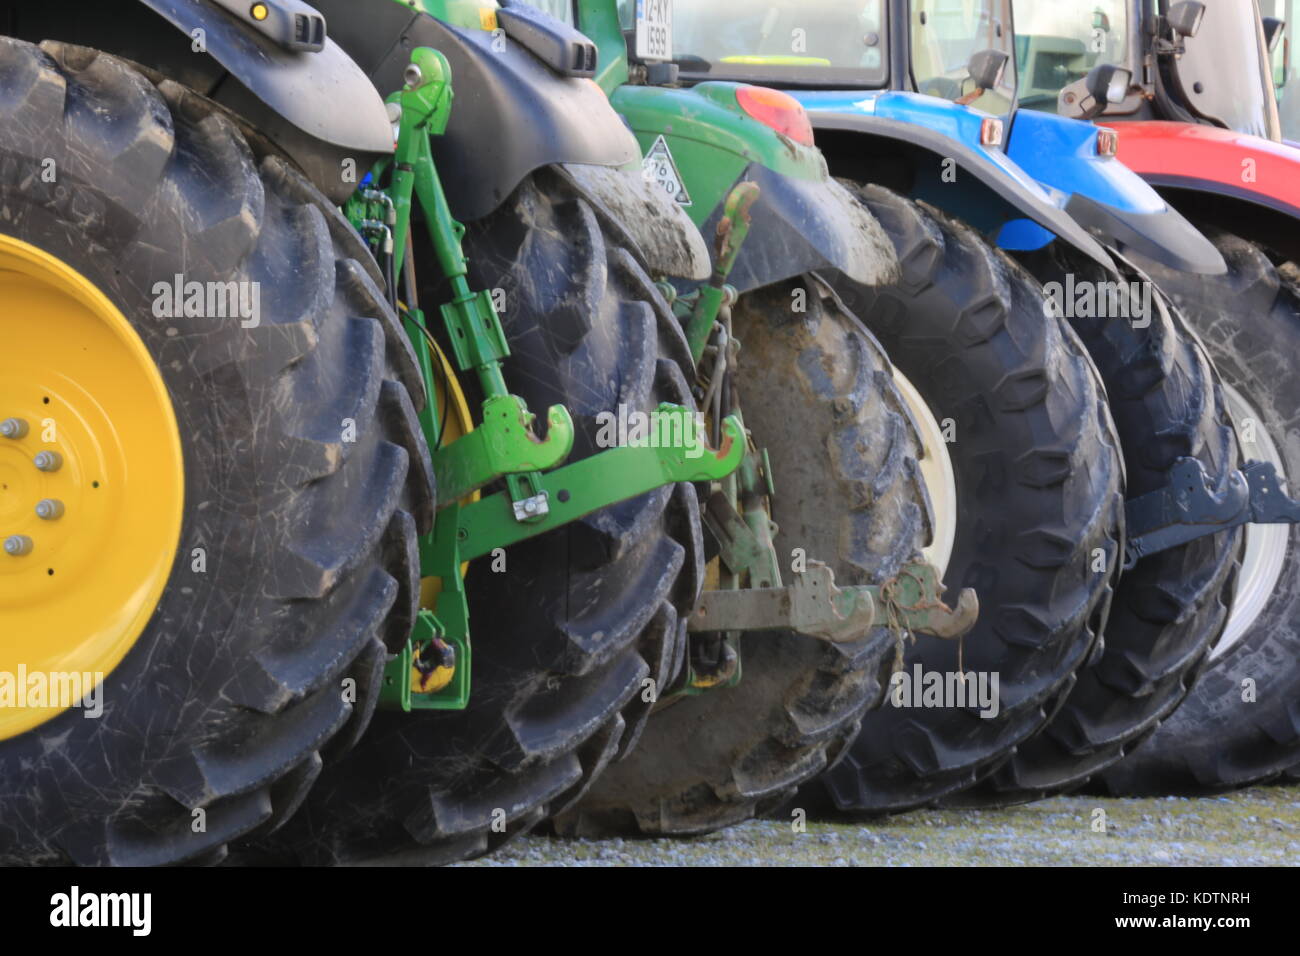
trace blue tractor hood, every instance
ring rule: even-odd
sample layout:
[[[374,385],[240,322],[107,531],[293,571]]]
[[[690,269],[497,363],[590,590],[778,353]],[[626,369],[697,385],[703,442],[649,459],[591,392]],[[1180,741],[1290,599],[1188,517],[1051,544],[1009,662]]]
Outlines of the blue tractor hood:
[[[1097,152],[1098,130],[1092,124],[1029,110],[1017,111],[1009,129],[985,143],[986,123],[1002,124],[989,114],[939,98],[901,91],[790,91],[808,111],[816,130],[856,131],[869,136],[884,137],[919,148],[975,177],[983,190],[953,189],[964,181],[920,168],[910,193],[979,228],[1007,250],[1037,250],[1058,238],[1109,266],[1111,262],[1094,237],[1121,252],[1133,250],[1178,269],[1207,274],[1223,273],[1225,266],[1217,251],[1195,228],[1131,170]]]
[[[1098,126],[1035,110],[1018,110],[1014,117],[1006,150],[1015,163],[1049,189],[1065,198],[1064,208],[1083,226],[1106,237],[1122,251],[1132,250],[1180,271],[1209,275],[1225,273],[1227,267],[1215,246],[1139,176],[1115,158],[1098,154]],[[1123,131],[1109,130],[1117,136]]]

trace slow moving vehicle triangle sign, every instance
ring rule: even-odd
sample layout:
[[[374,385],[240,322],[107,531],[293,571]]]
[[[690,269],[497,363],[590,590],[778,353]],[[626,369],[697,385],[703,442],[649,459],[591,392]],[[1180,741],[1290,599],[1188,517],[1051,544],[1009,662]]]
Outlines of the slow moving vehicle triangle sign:
[[[647,180],[657,183],[663,189],[679,204],[685,206],[692,206],[692,201],[664,136],[660,134],[643,160],[643,173]]]

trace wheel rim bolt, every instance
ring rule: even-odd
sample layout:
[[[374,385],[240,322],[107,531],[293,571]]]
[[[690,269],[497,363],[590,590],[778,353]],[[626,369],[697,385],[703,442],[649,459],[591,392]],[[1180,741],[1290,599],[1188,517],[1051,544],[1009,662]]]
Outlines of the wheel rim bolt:
[[[11,417],[0,422],[0,436],[11,439],[21,439],[26,435],[29,429],[28,423],[24,419]]]
[[[44,499],[37,503],[35,510],[38,517],[45,520],[54,520],[60,518],[64,513],[64,505],[59,499]]]
[[[63,465],[63,458],[58,452],[52,451],[43,451],[34,456],[33,463],[37,469],[44,472],[55,472]]]
[[[33,544],[32,539],[24,535],[12,535],[5,539],[4,545],[4,549],[6,553],[14,557],[23,556],[30,553],[33,549]]]

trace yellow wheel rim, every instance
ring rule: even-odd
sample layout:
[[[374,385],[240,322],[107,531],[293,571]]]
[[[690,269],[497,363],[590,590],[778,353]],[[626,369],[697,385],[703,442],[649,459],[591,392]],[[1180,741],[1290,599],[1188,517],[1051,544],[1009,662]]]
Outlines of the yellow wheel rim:
[[[68,697],[74,688],[87,693],[122,660],[143,631],[165,587],[176,553],[182,520],[184,477],[179,433],[167,389],[152,358],[124,315],[86,278],[60,260],[27,243],[0,234],[0,419],[21,437],[0,437],[0,574],[0,740],[24,733],[79,702]],[[45,453],[47,470],[37,467],[37,457]]]
[[[442,374],[435,376],[438,380],[433,399],[441,427],[439,438],[440,447],[445,447],[474,429],[473,417],[468,402],[457,378],[456,370],[442,350],[433,340],[429,338],[428,343]],[[424,577],[421,583],[421,608],[435,610],[442,590],[442,579],[438,577]],[[462,504],[480,500],[481,494],[476,491],[464,498]],[[461,564],[461,576],[464,577],[468,567],[468,561]]]

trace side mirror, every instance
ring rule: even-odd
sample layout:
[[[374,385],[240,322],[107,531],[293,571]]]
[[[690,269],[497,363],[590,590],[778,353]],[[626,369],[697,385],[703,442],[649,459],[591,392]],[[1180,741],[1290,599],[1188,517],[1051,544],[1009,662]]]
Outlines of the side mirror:
[[[1270,53],[1274,52],[1278,43],[1282,37],[1286,21],[1273,17],[1262,17],[1262,24],[1264,36],[1267,48]]]
[[[1086,89],[1098,107],[1097,112],[1103,111],[1106,106],[1121,103],[1126,95],[1132,80],[1132,71],[1112,64],[1099,64],[1090,71],[1086,79]]]
[[[990,90],[996,88],[1002,81],[1009,59],[1008,53],[993,49],[986,49],[976,52],[971,58],[968,65],[968,72],[977,89]]]
[[[1130,70],[1110,64],[1099,64],[1090,71],[1087,76],[1064,87],[1058,97],[1058,114],[1076,119],[1089,120],[1104,112],[1107,106],[1123,102],[1132,80],[1132,74]]]
[[[1166,18],[1172,30],[1178,35],[1184,37],[1194,37],[1199,29],[1203,20],[1206,8],[1204,3],[1199,0],[1180,0],[1170,7]]]

